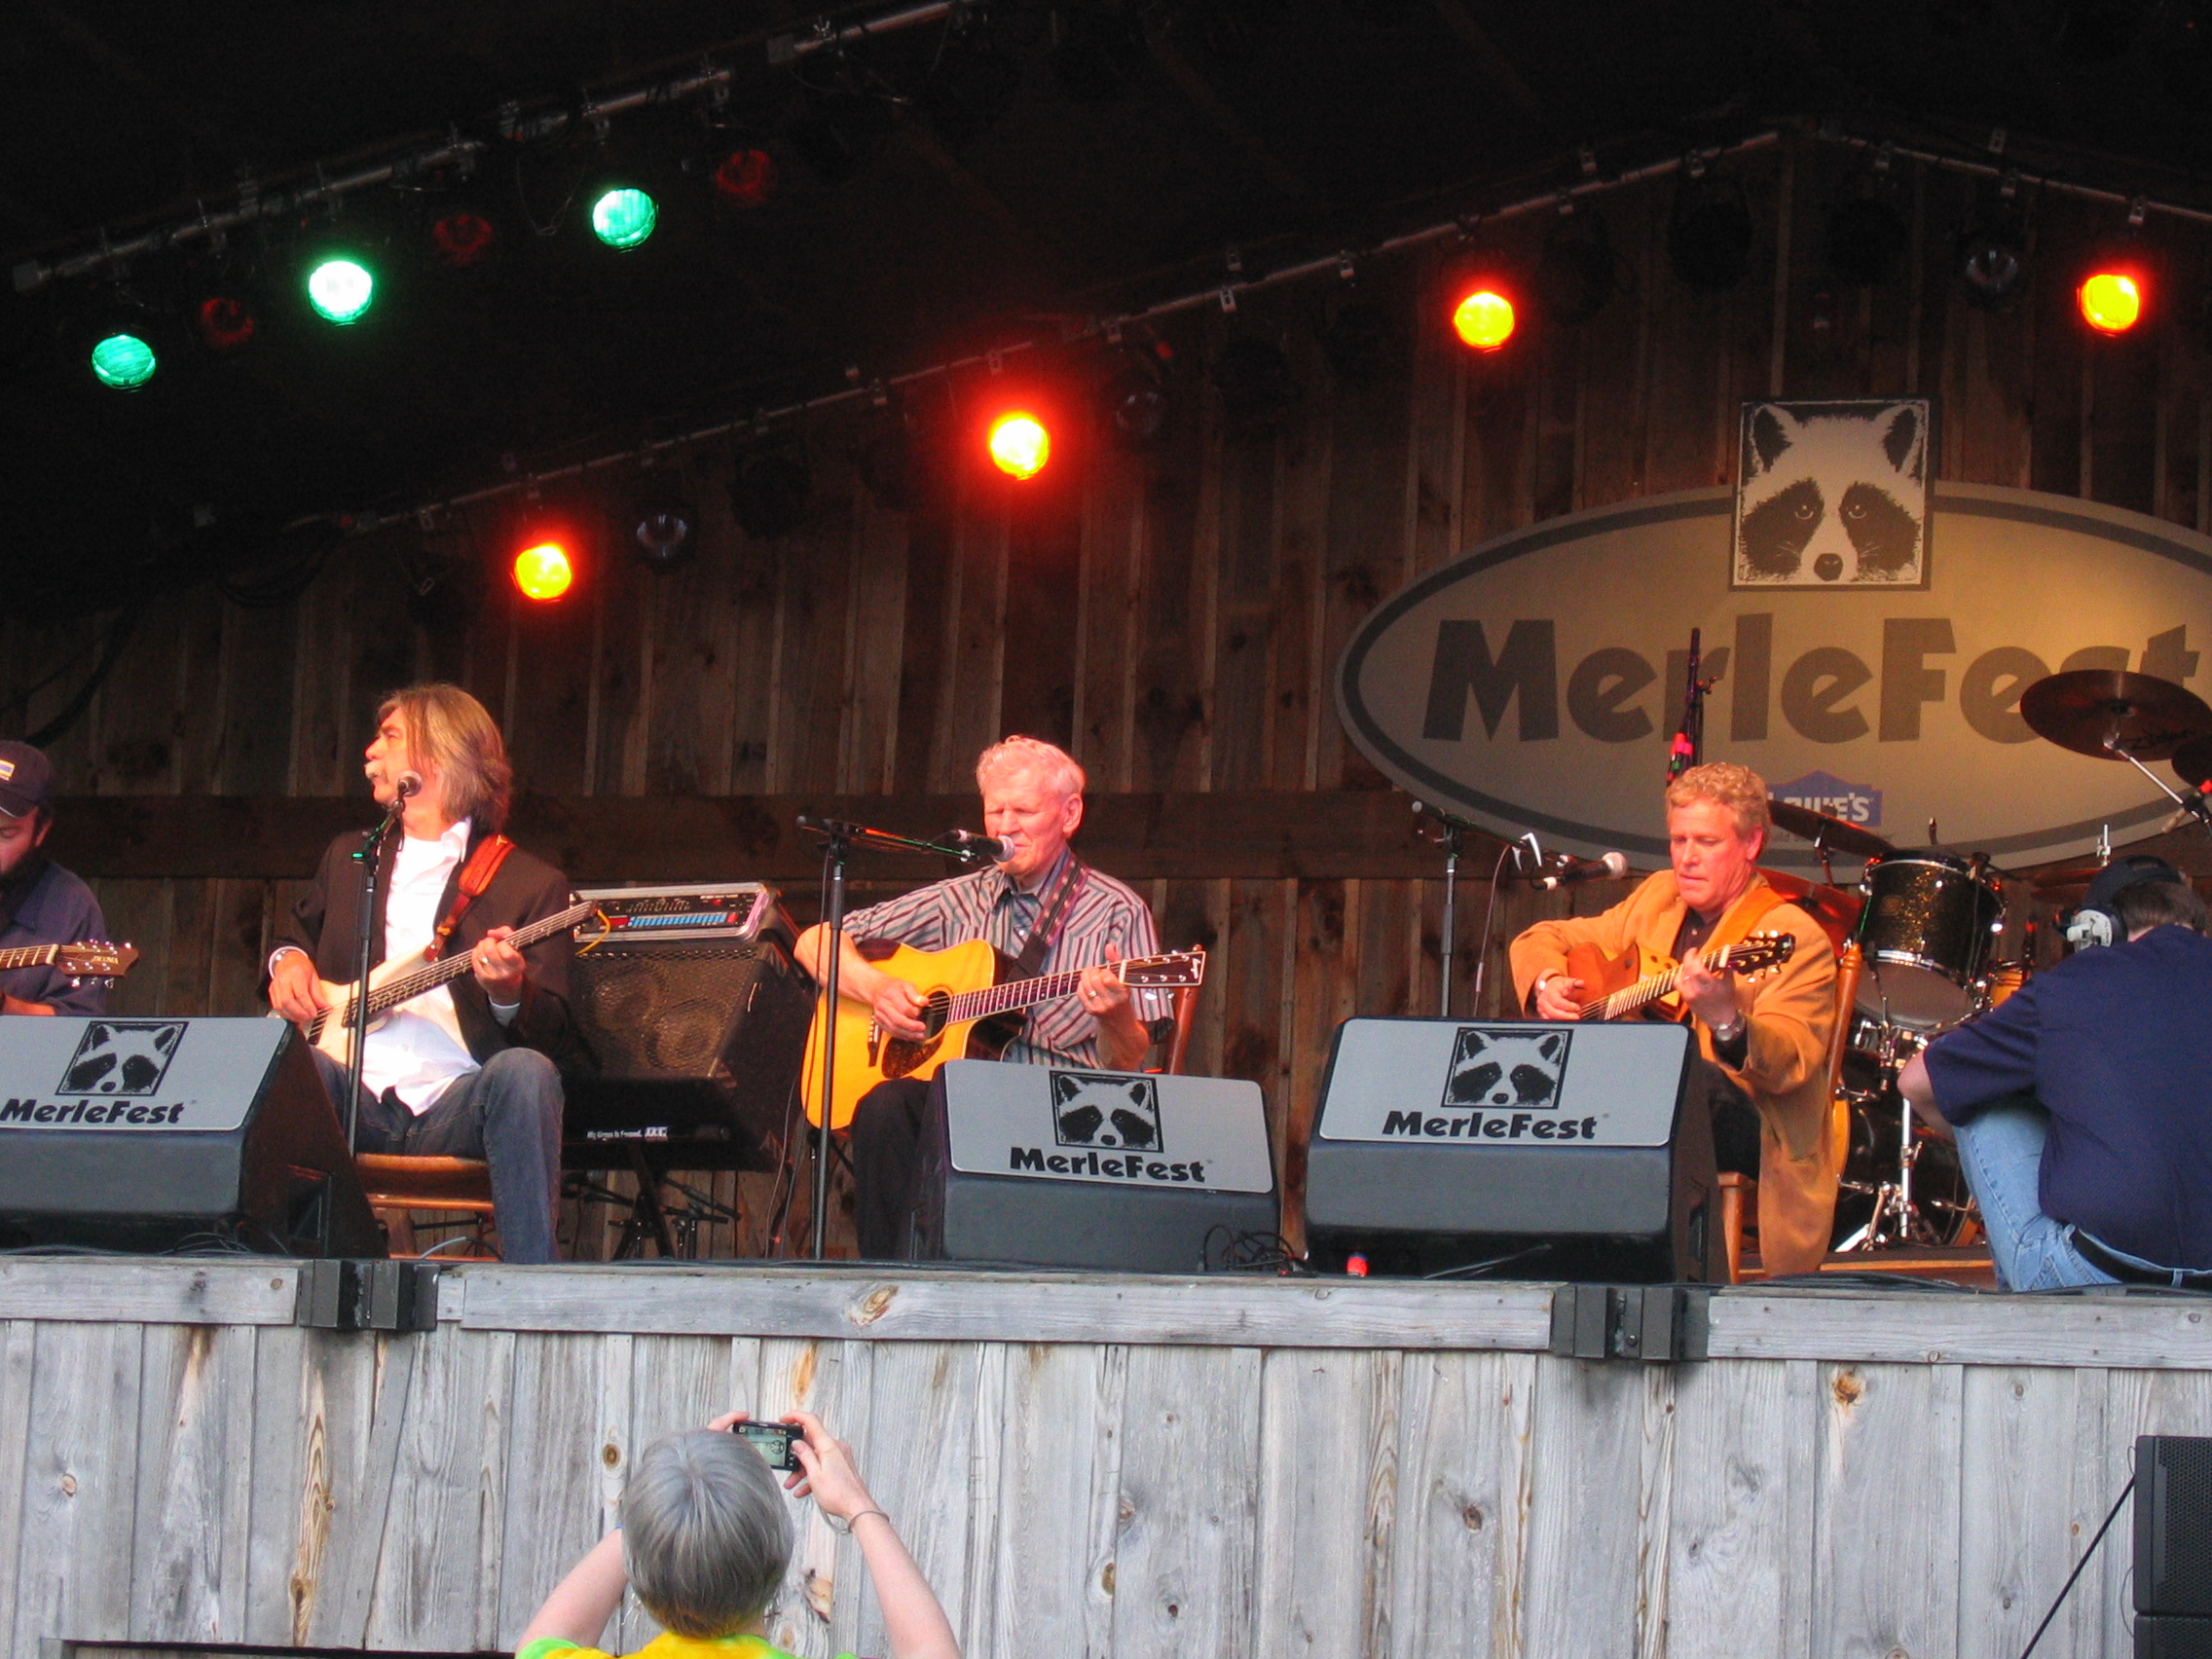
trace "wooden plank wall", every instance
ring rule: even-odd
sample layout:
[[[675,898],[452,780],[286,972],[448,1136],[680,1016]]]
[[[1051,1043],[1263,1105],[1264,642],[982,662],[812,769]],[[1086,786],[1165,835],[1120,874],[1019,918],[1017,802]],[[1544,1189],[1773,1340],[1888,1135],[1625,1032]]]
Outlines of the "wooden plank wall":
[[[510,1329],[471,1293],[463,1321],[391,1339],[238,1325],[17,1318],[0,1325],[0,1653],[41,1659],[41,1639],[509,1651],[537,1602],[608,1524],[637,1456],[656,1436],[728,1408],[814,1410],[848,1440],[977,1659],[1061,1652],[1109,1659],[1285,1654],[1692,1659],[1903,1652],[1931,1659],[1994,1659],[2019,1651],[2126,1480],[2135,1434],[2212,1431],[2212,1385],[2184,1336],[2159,1370],[2060,1364],[2039,1307],[1873,1299],[1849,1305],[1849,1324],[1792,1321],[1819,1303],[1762,1305],[1762,1337],[1809,1336],[1812,1356],[1671,1365],[1571,1362],[1535,1352],[1142,1341],[1109,1315],[1089,1342],[841,1339],[828,1336]],[[855,1550],[798,1503],[793,1564],[768,1633],[797,1655],[880,1651],[882,1621]],[[2060,1652],[2116,1659],[2128,1652],[2125,1528],[2119,1528],[2051,1633]],[[2035,1365],[1852,1358],[1855,1333],[1891,1347],[2003,1342],[2006,1325],[2052,1356]],[[919,1292],[989,1321],[999,1287],[941,1284]],[[633,1602],[609,1634],[630,1652],[654,1633]],[[649,1295],[621,1275],[596,1276],[571,1297]],[[2131,1303],[2107,1325],[2143,1326],[2157,1311]]]
[[[1745,397],[1929,393],[1940,400],[1940,477],[2077,494],[2205,528],[2212,523],[2212,416],[2203,345],[2178,301],[2125,342],[2091,342],[2069,314],[2069,263],[2107,223],[2104,210],[2055,197],[2033,202],[2032,291],[2008,312],[1967,306],[1949,265],[1980,185],[1901,163],[1897,187],[1916,228],[1904,269],[1879,290],[1843,289],[1823,264],[1824,215],[1861,158],[1796,137],[1740,166],[1759,229],[1750,277],[1725,295],[1686,290],[1664,257],[1671,185],[1626,189],[1598,204],[1635,279],[1596,320],[1575,331],[1540,325],[1496,358],[1469,358],[1439,328],[1447,257],[1374,261],[1350,283],[1295,284],[1167,327],[1179,402],[1161,445],[1142,456],[1071,441],[1059,466],[1022,493],[952,478],[909,513],[883,508],[856,468],[873,415],[805,428],[818,487],[810,521],[774,541],[746,538],[729,514],[730,446],[704,446],[680,462],[705,522],[701,557],[679,571],[651,574],[608,547],[566,605],[529,608],[490,565],[504,530],[494,512],[429,537],[394,534],[338,550],[296,604],[247,610],[204,589],[146,607],[121,667],[55,749],[66,789],[90,794],[358,795],[357,756],[379,693],[419,675],[458,679],[501,716],[528,789],[547,795],[918,794],[965,791],[977,750],[1005,731],[1031,731],[1070,746],[1101,792],[1342,791],[1382,787],[1335,721],[1330,674],[1349,632],[1380,598],[1465,546],[1535,520],[1641,495],[1731,481],[1738,403]],[[1149,884],[1167,940],[1208,944],[1218,973],[1202,1003],[1194,1064],[1262,1084],[1294,1185],[1328,1035],[1344,1015],[1433,1010],[1440,883],[1387,872],[1295,879],[1230,865],[1218,875]],[[271,868],[248,877],[100,880],[113,929],[148,951],[117,1004],[128,1012],[248,1012],[270,926],[306,869]],[[0,731],[34,730],[69,699],[109,623],[0,617]],[[1248,336],[1283,347],[1304,395],[1279,431],[1230,432],[1202,373],[1222,345]],[[1330,317],[1350,303],[1376,305],[1396,332],[1378,373],[1340,376],[1320,345]],[[2200,287],[2208,264],[2202,232],[2157,223],[2175,295]],[[482,579],[409,586],[444,554],[461,554]],[[1531,256],[1548,226],[1535,214],[1498,230],[1510,252]],[[1471,972],[1486,890],[1469,883],[1460,971]],[[1518,892],[1498,904],[1501,940],[1537,912]]]

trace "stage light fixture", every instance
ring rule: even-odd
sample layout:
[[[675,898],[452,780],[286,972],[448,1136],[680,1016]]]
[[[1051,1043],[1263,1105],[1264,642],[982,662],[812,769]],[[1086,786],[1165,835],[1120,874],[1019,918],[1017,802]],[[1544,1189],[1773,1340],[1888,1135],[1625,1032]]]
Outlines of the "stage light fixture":
[[[658,206],[650,193],[631,185],[620,185],[603,191],[592,203],[589,216],[594,235],[607,246],[619,250],[634,249],[649,240],[657,226]]]
[[[755,449],[740,458],[729,491],[732,512],[742,530],[754,540],[771,540],[785,536],[805,523],[810,510],[812,487],[811,468],[804,448],[789,439],[772,447]]]
[[[90,350],[89,362],[92,375],[103,386],[116,390],[134,390],[146,385],[157,372],[158,358],[153,347],[139,334],[120,329],[102,336]]]
[[[318,259],[312,267],[305,283],[311,305],[317,314],[337,326],[350,325],[365,315],[372,306],[377,281],[368,267],[350,256],[333,255]]]
[[[1968,302],[1983,310],[1998,310],[2018,294],[2025,274],[2027,238],[2023,221],[2015,212],[2003,211],[1980,218],[1962,234],[1957,244],[1957,269]]]
[[[1283,350],[1272,341],[1248,336],[1229,342],[1215,358],[1209,377],[1219,396],[1225,425],[1235,436],[1258,436],[1277,431],[1286,424],[1301,402],[1303,390]]]
[[[986,449],[995,467],[1014,480],[1023,482],[1038,475],[1049,463],[1051,452],[1051,437],[1044,421],[1027,409],[1016,408],[1003,411],[990,420],[986,436]]]
[[[2112,338],[2135,328],[2145,310],[2148,285],[2139,270],[2112,264],[2102,264],[2086,274],[2076,291],[2079,310],[2083,321],[2095,332]]]
[[[527,598],[537,603],[552,603],[570,592],[574,578],[573,564],[565,538],[557,534],[541,530],[535,534],[526,534],[523,538],[525,544],[516,554],[511,568],[516,588]]]
[[[1751,214],[1740,181],[1729,175],[1709,173],[1699,165],[1686,166],[1672,207],[1667,241],[1670,264],[1678,279],[1691,288],[1708,292],[1727,291],[1740,283],[1748,272],[1753,233]]]
[[[1456,287],[1451,319],[1455,333],[1463,345],[1483,353],[1498,350],[1511,339],[1518,325],[1516,307],[1502,284],[1493,278],[1476,278]]]
[[[258,331],[258,320],[250,307],[235,295],[218,292],[203,297],[193,309],[193,323],[202,341],[212,351],[227,353],[240,350],[254,339]]]
[[[765,205],[774,197],[779,181],[778,169],[771,154],[763,148],[740,147],[725,152],[715,165],[711,177],[718,199],[732,206],[744,209],[755,209]]]
[[[1112,361],[1112,369],[1100,387],[1100,405],[1119,447],[1135,452],[1157,440],[1172,408],[1172,400],[1165,384],[1164,367],[1173,354],[1163,342],[1154,340],[1144,343],[1126,342]]]
[[[656,466],[647,468],[630,495],[630,523],[632,549],[641,562],[656,570],[671,569],[693,558],[697,548],[699,517],[696,507],[683,491],[681,479]]]
[[[1535,298],[1547,320],[1565,326],[1579,326],[1595,318],[1614,295],[1623,266],[1609,240],[1604,222],[1595,209],[1586,205],[1557,216],[1541,250]]]
[[[498,232],[491,218],[471,208],[454,207],[440,214],[431,222],[428,235],[433,252],[439,263],[452,270],[469,270],[479,266],[492,257],[498,246]]]

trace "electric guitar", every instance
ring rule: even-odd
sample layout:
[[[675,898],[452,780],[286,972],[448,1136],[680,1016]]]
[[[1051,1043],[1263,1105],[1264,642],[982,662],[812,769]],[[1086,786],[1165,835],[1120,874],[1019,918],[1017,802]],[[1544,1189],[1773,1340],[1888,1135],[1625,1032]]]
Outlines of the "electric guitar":
[[[920,1017],[928,1035],[919,1041],[894,1037],[880,1029],[868,1005],[840,996],[833,1022],[832,1128],[846,1127],[862,1095],[879,1083],[903,1078],[930,1079],[950,1058],[996,1058],[1018,1032],[1022,1010],[1077,992],[1081,970],[1000,982],[1013,964],[986,940],[970,940],[934,953],[899,946],[873,965],[915,985],[926,1003]],[[1205,952],[1198,948],[1114,964],[1124,986],[1159,988],[1196,987],[1204,981]],[[809,1033],[800,1091],[810,1124],[820,1126],[825,1013],[818,1003]]]
[[[420,951],[379,965],[369,976],[367,999],[370,1031],[376,1030],[389,1012],[472,971],[468,951],[429,962]],[[317,986],[328,1005],[303,1027],[310,1041],[342,1066],[350,1063],[355,985],[339,985],[317,979]],[[595,914],[596,904],[587,900],[515,931],[505,941],[517,951],[581,924]],[[432,1020],[465,1051],[467,1046],[449,996],[410,1011]]]
[[[141,955],[131,944],[103,941],[81,941],[65,944],[51,944],[0,949],[0,972],[54,965],[75,984],[90,979],[115,980],[128,973]]]
[[[1687,1008],[1677,991],[1680,964],[1633,942],[1617,957],[1607,957],[1594,945],[1575,945],[1568,952],[1567,973],[1602,994],[1582,1005],[1576,1017],[1585,1021],[1615,1020],[1639,1014],[1647,1018],[1678,1021],[1687,1016]],[[1776,932],[1750,934],[1744,940],[1710,951],[1704,962],[1710,973],[1732,973],[1748,978],[1775,971],[1791,957],[1798,942],[1792,934]]]

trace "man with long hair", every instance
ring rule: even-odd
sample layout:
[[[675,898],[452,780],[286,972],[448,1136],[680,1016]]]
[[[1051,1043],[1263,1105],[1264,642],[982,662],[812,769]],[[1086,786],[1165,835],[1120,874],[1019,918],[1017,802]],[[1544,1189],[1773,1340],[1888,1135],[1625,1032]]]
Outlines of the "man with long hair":
[[[569,884],[561,872],[504,839],[512,774],[498,728],[479,701],[452,684],[423,684],[394,693],[381,707],[364,767],[378,805],[398,808],[400,833],[385,839],[370,962],[396,961],[418,952],[468,958],[471,972],[392,1010],[364,1044],[356,1152],[482,1158],[489,1162],[501,1255],[514,1264],[552,1261],[564,1095],[557,1064],[582,1051],[567,997],[571,936],[562,932],[519,951],[506,941],[519,929],[569,906]],[[354,978],[359,953],[357,834],[336,837],[269,961],[267,993],[276,1012],[303,1024],[333,1001],[328,990]],[[315,1057],[334,1100],[342,1103],[347,1070],[319,1050]]]

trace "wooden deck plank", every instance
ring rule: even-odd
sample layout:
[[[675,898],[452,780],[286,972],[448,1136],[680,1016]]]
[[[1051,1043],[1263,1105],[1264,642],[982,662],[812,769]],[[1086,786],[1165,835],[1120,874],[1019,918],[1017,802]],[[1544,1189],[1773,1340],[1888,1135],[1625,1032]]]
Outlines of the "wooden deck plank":
[[[1632,1659],[1644,1649],[1641,1639],[1639,1508],[1653,1394],[1671,1397],[1672,1380],[1661,1367],[1637,1369],[1594,1362],[1546,1358],[1538,1361],[1530,1456],[1535,1470],[1524,1596],[1523,1651],[1530,1656],[1573,1653],[1585,1659]],[[1571,1560],[1572,1572],[1559,1570]]]
[[[498,1647],[512,1650],[535,1606],[603,1533],[608,1524],[601,1486],[606,1440],[602,1377],[610,1364],[610,1338],[599,1335],[519,1335],[514,1346],[509,1444],[529,1451],[509,1460],[505,1488],[506,1508],[498,1599]],[[621,1357],[625,1370],[630,1358],[626,1346]]]
[[[1530,1424],[1526,1359],[1497,1354],[1426,1354],[1407,1356],[1401,1374],[1399,1499],[1393,1538],[1389,1609],[1390,1651],[1438,1659],[1497,1653],[1498,1622],[1510,1611],[1500,1592],[1505,1540],[1515,1517],[1519,1443],[1525,1442]]]
[[[1965,1372],[1962,1401],[1962,1462],[1965,1478],[1960,1513],[1958,1659],[2004,1659],[2021,1652],[2060,1588],[2088,1533],[2071,1536],[2053,1472],[2069,1468],[2076,1446],[2078,1379],[2087,1374],[2034,1367],[1988,1367]]]
[[[1531,1284],[1441,1287],[1373,1281],[1099,1275],[879,1274],[721,1267],[696,1270],[608,1266],[567,1270],[469,1268],[464,1328],[533,1331],[631,1330],[640,1334],[1043,1342],[1064,1341],[1346,1347],[1544,1348],[1548,1344],[1551,1287]]]
[[[35,1354],[39,1326],[27,1320],[13,1320],[0,1329],[0,1607],[16,1606],[29,1483],[26,1476],[32,1466],[29,1441]]]
[[[29,1383],[29,1443],[23,1477],[12,1645],[16,1655],[38,1654],[41,1639],[66,1631],[83,1640],[123,1640],[129,1635],[134,1513],[137,1493],[137,1440],[143,1327],[133,1324],[51,1324],[40,1330]]]
[[[989,1651],[1007,1659],[1033,1649],[1039,1626],[1062,1632],[1069,1651],[1096,1652],[1097,1606],[1091,1596],[1099,1567],[1093,1563],[1093,1505],[1102,1473],[1109,1492],[1116,1477],[1121,1403],[1117,1374],[1126,1363],[1111,1349],[1088,1343],[1010,1346],[1007,1355],[999,1485],[995,1497],[998,1599]]]
[[[1917,1295],[1908,1313],[1896,1297],[1866,1298],[1821,1293],[1793,1296],[1736,1293],[1713,1299],[1709,1353],[1714,1358],[1817,1359],[1923,1364],[2047,1365],[2193,1370],[2212,1366],[2212,1309],[2189,1299],[2086,1296],[2076,1299]]]
[[[55,1259],[0,1259],[0,1318],[89,1321],[245,1325],[293,1324],[295,1316],[297,1264],[270,1261],[242,1264],[103,1258]]]
[[[245,1620],[245,1549],[251,1458],[250,1425],[238,1409],[252,1400],[254,1333],[251,1327],[176,1326],[150,1330],[143,1346],[138,1458],[145,1490],[136,1494],[137,1524],[133,1552],[131,1636],[147,1641],[240,1641]]]
[[[974,1411],[981,1350],[974,1344],[903,1343],[879,1346],[874,1352],[866,1441],[852,1439],[864,1480],[883,1507],[962,1634],[956,1588],[967,1579],[967,1521],[977,1421]],[[880,1607],[869,1585],[862,1592],[854,1651],[869,1653],[887,1650]],[[831,1425],[840,1438],[853,1439],[842,1424]]]
[[[1685,1652],[1778,1652],[1788,1621],[1789,1579],[1796,1569],[1789,1526],[1790,1450],[1808,1432],[1800,1401],[1791,1395],[1789,1364],[1683,1367],[1677,1380],[1677,1444],[1668,1565],[1671,1637]]]

